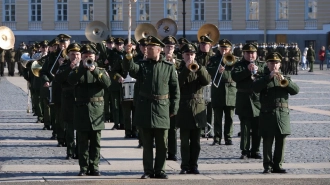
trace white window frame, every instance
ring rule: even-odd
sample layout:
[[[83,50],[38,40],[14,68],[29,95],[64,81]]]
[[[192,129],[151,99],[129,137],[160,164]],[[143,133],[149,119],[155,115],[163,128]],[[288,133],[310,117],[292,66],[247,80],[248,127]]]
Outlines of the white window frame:
[[[192,21],[205,21],[205,0],[193,0],[191,4],[192,10]],[[194,5],[198,4],[198,8],[194,8],[197,7]],[[196,9],[199,12],[196,14]],[[196,15],[199,17],[196,20]]]
[[[93,21],[94,19],[94,0],[81,0],[81,21]],[[84,9],[84,5],[87,5],[87,9]],[[86,11],[86,14],[83,12]]]
[[[164,16],[165,18],[169,18],[175,21],[178,21],[178,1],[180,0],[164,0]]]
[[[246,20],[250,20],[251,21],[255,20],[259,20],[260,9],[260,5],[259,0],[248,0],[246,1],[247,3],[246,16]],[[251,11],[250,5],[250,1],[251,3],[253,2],[258,4],[256,4],[257,6],[255,8],[257,13],[256,13],[255,17],[250,17],[250,9]]]
[[[15,22],[16,20],[16,0],[3,0],[3,9],[2,7],[3,15],[3,21],[6,22]],[[12,6],[15,6],[13,7],[14,9],[12,13]],[[5,19],[8,17],[8,20]],[[13,13],[14,15],[11,14]]]
[[[232,0],[219,0],[219,20],[224,21],[231,21],[232,19]],[[225,12],[225,19],[223,19],[223,9]],[[227,4],[226,5],[226,7],[223,7],[223,3]],[[230,9],[229,7],[230,5]],[[229,12],[231,13],[228,13]]]
[[[150,18],[150,0],[138,0],[137,3],[136,10],[137,8],[136,15],[136,21],[148,21],[152,20]],[[142,4],[144,9],[140,9],[140,8]],[[144,17],[145,18],[141,19],[141,15]],[[141,12],[142,10],[143,12],[143,14],[141,14]],[[147,8],[146,10],[146,5],[148,5]]]
[[[277,20],[288,20],[289,18],[289,0],[277,0],[276,9],[276,16]],[[282,6],[281,4],[282,2],[286,2],[286,7]],[[283,17],[282,18],[281,14],[286,14],[286,18],[285,16]]]
[[[110,20],[113,21],[123,21],[123,5],[124,7],[123,2],[125,0],[110,0]],[[113,14],[114,10],[114,4],[120,6],[116,6],[116,14]],[[118,11],[119,10],[121,11]],[[115,17],[117,18],[114,18]]]
[[[317,11],[318,1],[316,0],[305,0],[305,19],[308,20],[316,20],[317,18]],[[314,8],[313,5],[310,10],[310,3],[314,2],[315,4]],[[314,16],[316,17],[312,17],[311,19],[310,13],[314,13],[315,14]]]
[[[64,22],[68,21],[68,15],[69,17],[68,10],[68,1],[70,0],[55,0],[55,20],[57,21]],[[61,10],[59,10],[58,5],[61,5]],[[66,14],[65,13],[64,5],[66,5]],[[59,16],[58,12],[61,11],[60,13],[61,13]],[[65,15],[66,16],[66,20],[65,17]],[[57,2],[60,1],[62,2]],[[58,17],[61,16],[60,18]]]
[[[29,0],[29,21],[36,22],[42,21],[42,0]],[[34,11],[36,11],[35,15],[31,14],[33,13],[32,7],[35,6],[36,6],[36,10]],[[33,21],[32,17],[36,18]],[[40,8],[38,11],[38,6],[40,6]],[[38,17],[39,15],[40,19],[39,21]],[[40,11],[40,13],[37,12]]]

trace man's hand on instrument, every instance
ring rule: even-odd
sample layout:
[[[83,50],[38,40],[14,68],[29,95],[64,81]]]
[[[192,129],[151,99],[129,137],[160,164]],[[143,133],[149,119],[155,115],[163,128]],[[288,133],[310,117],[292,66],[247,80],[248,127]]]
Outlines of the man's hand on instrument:
[[[91,70],[91,72],[95,70],[95,66],[93,65],[89,67],[88,68],[90,72]]]
[[[106,59],[104,62],[104,64],[108,64],[110,62]]]
[[[126,54],[127,53],[131,53],[132,51],[132,44],[127,44],[125,47]]]
[[[219,73],[221,73],[226,69],[221,65],[219,69]]]
[[[174,114],[170,114],[170,117],[176,116]]]
[[[258,65],[257,67],[254,63],[250,63],[248,66],[248,69],[251,71],[257,71],[258,69]]]
[[[119,83],[123,83],[124,82],[124,78],[122,77],[121,76],[118,80]]]
[[[45,82],[43,86],[44,87],[49,87],[50,85],[50,83],[49,82]]]
[[[58,61],[59,65],[61,66],[64,62],[65,59],[63,58],[59,58]]]

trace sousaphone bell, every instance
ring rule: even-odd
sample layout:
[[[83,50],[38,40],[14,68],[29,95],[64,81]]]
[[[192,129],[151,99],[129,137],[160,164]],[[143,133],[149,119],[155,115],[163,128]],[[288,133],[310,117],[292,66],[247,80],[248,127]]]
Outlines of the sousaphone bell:
[[[0,26],[0,47],[5,50],[7,50],[13,48],[15,43],[15,38],[14,34],[10,28],[5,26]]]
[[[138,41],[143,38],[147,38],[148,36],[152,36],[157,37],[157,31],[156,29],[152,24],[148,23],[143,23],[139,24],[136,28],[134,33],[135,39],[136,40]]]
[[[109,33],[109,29],[103,22],[99,21],[93,21],[88,24],[85,29],[85,35],[88,40],[95,43],[100,43],[104,40],[106,39],[110,32]]]
[[[177,33],[178,27],[175,21],[169,18],[163,18],[157,22],[155,27],[156,27],[158,34],[158,38],[162,39],[166,37],[172,35],[170,36],[175,36]]]
[[[210,44],[212,44],[212,46],[218,43],[218,41],[220,37],[220,32],[218,28],[213,24],[205,24],[203,25],[202,25],[198,31],[197,36],[199,43],[200,41],[200,37],[204,35],[205,36],[211,37],[210,38],[214,41]]]

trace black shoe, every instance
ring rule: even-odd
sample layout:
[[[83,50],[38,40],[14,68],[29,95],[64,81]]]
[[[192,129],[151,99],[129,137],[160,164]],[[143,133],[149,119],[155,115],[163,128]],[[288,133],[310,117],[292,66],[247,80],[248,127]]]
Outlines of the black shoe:
[[[41,123],[41,120],[37,120],[36,123]]]
[[[190,174],[200,174],[199,170],[196,168],[192,169],[187,172]]]
[[[156,148],[155,142],[153,145],[153,148]]]
[[[203,138],[206,138],[206,135],[205,134],[201,134],[202,139]]]
[[[97,170],[93,170],[89,172],[88,175],[95,176],[101,176],[101,173]]]
[[[246,154],[242,154],[240,157],[240,159],[248,159],[248,156]]]
[[[35,112],[33,115],[33,116],[37,116]]]
[[[78,175],[79,176],[86,176],[87,175],[86,171],[80,171]]]
[[[113,130],[117,130],[119,128],[117,127],[119,126],[115,125],[110,129]]]
[[[70,154],[69,153],[66,157],[67,160],[71,160],[73,157],[74,156]]]
[[[64,147],[65,146],[64,142],[59,142],[57,145],[57,147]]]
[[[144,173],[141,177],[141,179],[149,179],[155,177],[153,176],[155,175],[151,174]]]
[[[45,126],[44,125],[43,130],[51,130],[50,126]]]
[[[54,135],[49,139],[54,140],[58,139],[56,138],[58,137]]]
[[[170,154],[169,154],[167,159],[165,160],[170,160],[177,161],[178,160],[176,155]]]
[[[76,154],[71,157],[74,159],[79,159],[79,156]]]
[[[233,145],[233,142],[231,140],[227,140],[226,142],[225,140],[225,145]]]
[[[241,136],[241,132],[238,132],[237,136],[240,137]]]
[[[125,138],[131,138],[131,135],[127,135],[129,134],[125,135],[124,139]]]
[[[219,145],[221,145],[221,142],[219,141],[212,141],[214,142],[210,145],[214,146],[218,144]]]
[[[251,154],[250,158],[258,159],[262,159],[262,157],[260,153],[253,153],[255,154]]]
[[[276,168],[272,170],[272,173],[287,173],[285,169],[281,168],[276,169]]]
[[[188,174],[188,170],[186,170],[182,169],[179,174]]]
[[[137,148],[142,148],[144,146],[142,144],[138,144]]]
[[[155,178],[162,179],[168,179],[168,178],[167,174],[163,173],[159,173],[161,174],[157,174],[156,173]]]
[[[137,138],[137,134],[133,134],[132,133],[131,138]]]
[[[264,169],[263,174],[270,174],[271,172],[271,170],[269,169]]]

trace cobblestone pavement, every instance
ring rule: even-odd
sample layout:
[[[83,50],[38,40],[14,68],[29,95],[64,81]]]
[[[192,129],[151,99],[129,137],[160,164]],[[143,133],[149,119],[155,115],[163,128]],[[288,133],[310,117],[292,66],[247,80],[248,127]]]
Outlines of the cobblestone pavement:
[[[35,172],[18,169],[15,172],[2,170],[2,166],[21,165],[60,165],[66,166],[69,165],[78,165],[78,160],[65,160],[66,149],[62,147],[56,147],[56,141],[49,139],[51,135],[51,131],[42,130],[43,124],[35,124],[36,118],[30,114],[26,113],[28,97],[26,93],[19,87],[10,82],[15,78],[22,80],[17,77],[7,77],[0,80],[0,86],[0,178],[24,177],[57,176],[76,176],[77,171],[63,169],[54,172],[54,170],[41,172]],[[305,168],[293,167],[288,170],[290,174],[306,175],[319,175],[330,174],[330,107],[330,76],[328,71],[316,71],[314,74],[303,71],[297,76],[292,76],[293,81],[297,82],[300,87],[300,94],[290,97],[291,114],[292,133],[288,138],[286,143],[285,160],[284,165],[294,163],[302,164],[311,163],[329,163],[328,167],[322,168]],[[249,164],[253,165],[260,164],[260,169],[250,168],[252,169],[204,170],[201,171],[203,175],[242,175],[246,174],[253,175],[260,174],[262,167],[262,160],[251,159],[247,160],[243,160],[237,159],[240,155],[239,143],[240,139],[236,136],[239,131],[239,121],[236,115],[234,121],[234,125],[233,146],[219,145],[221,146],[211,146],[212,138],[206,139],[201,139],[201,150],[199,162],[200,166],[207,165],[240,164],[244,165]],[[141,175],[143,169],[138,170],[106,171],[101,172],[105,176],[128,175]],[[103,136],[107,142],[118,142],[125,139],[123,138],[108,139],[104,133]],[[101,161],[101,165],[109,165],[110,162],[108,158],[102,157]],[[177,165],[180,166],[180,142],[178,139],[178,158]],[[174,178],[179,174],[177,170],[168,171]],[[131,144],[128,148],[134,147],[138,142],[131,139]],[[296,110],[294,106],[308,108],[304,111]],[[316,113],[309,112],[310,109],[321,111]],[[136,148],[136,152],[141,152],[142,150]],[[139,158],[134,160],[142,160],[140,155]],[[324,111],[329,111],[329,113],[324,113]]]

